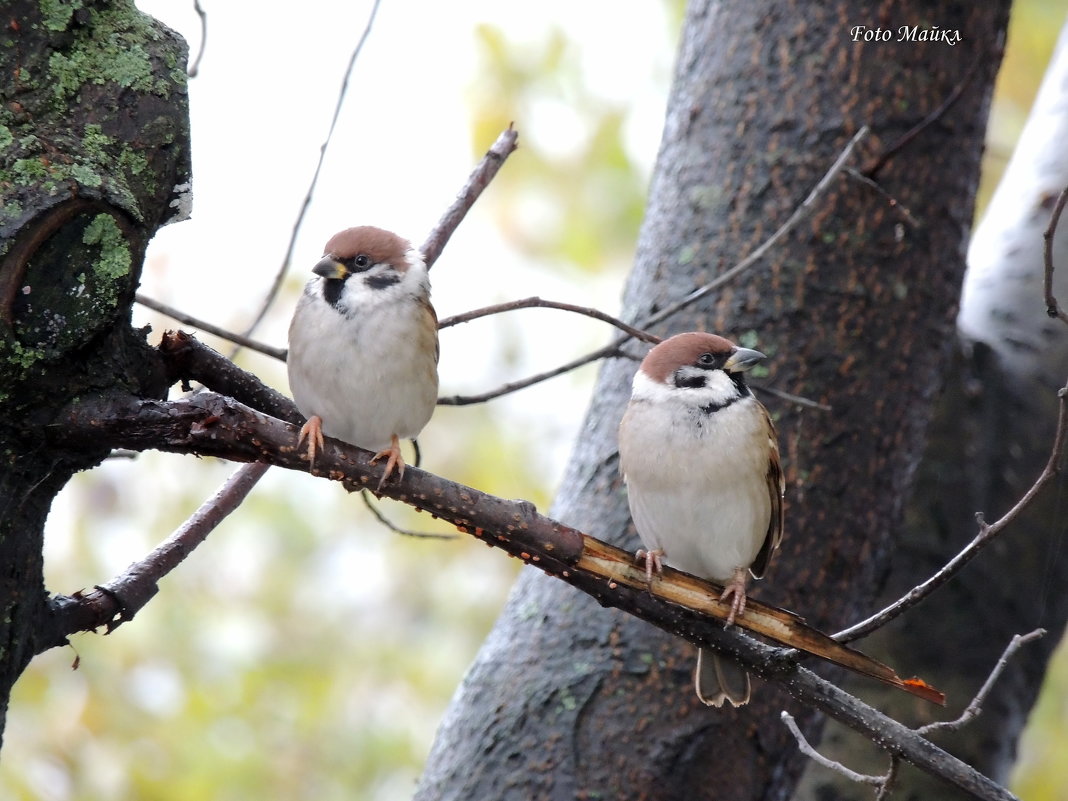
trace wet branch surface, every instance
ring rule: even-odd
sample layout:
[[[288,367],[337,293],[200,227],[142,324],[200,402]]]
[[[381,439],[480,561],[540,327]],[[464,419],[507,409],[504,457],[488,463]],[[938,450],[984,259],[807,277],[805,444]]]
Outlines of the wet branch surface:
[[[400,481],[389,481],[381,494],[448,521],[461,530],[567,582],[597,599],[602,605],[616,607],[693,643],[707,645],[737,660],[751,672],[780,685],[801,702],[814,707],[865,735],[890,753],[984,798],[1009,799],[1011,794],[926,739],[815,675],[782,651],[725,628],[713,615],[724,615],[715,586],[671,570],[650,589],[645,586],[644,574],[629,554],[543,516],[528,502],[501,499],[411,467]],[[260,462],[306,472],[308,464],[295,447],[297,427],[213,392],[202,392],[176,401],[152,401],[124,395],[97,396],[74,403],[46,434],[75,446],[103,440],[120,447],[212,456],[243,462]],[[370,465],[370,452],[329,439],[312,473],[340,482],[351,492],[377,485],[382,465]],[[127,620],[136,610],[127,599],[112,588],[93,597],[104,617],[94,620],[86,616],[77,596],[53,598],[51,631],[57,635],[111,623],[116,614]],[[753,603],[755,620],[763,610],[771,621],[791,618],[788,613]],[[134,592],[133,604],[148,594]],[[700,611],[679,604],[701,606]],[[151,575],[144,584],[155,584]]]

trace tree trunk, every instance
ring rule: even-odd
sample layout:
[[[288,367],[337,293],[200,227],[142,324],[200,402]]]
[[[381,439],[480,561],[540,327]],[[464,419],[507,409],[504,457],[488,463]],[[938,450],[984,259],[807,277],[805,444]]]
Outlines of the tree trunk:
[[[895,3],[893,19],[876,18],[870,4],[721,4],[697,0],[688,11],[646,218],[625,299],[625,316],[636,323],[723,272],[763,242],[790,215],[860,126],[872,126],[863,161],[890,156],[873,177],[900,205],[855,178],[840,176],[809,218],[745,276],[660,326],[661,334],[707,328],[769,353],[770,385],[832,406],[828,414],[764,397],[777,419],[788,481],[787,539],[767,581],[754,587],[756,597],[799,611],[817,626],[832,630],[869,612],[885,580],[912,473],[922,453],[926,423],[949,356],[990,94],[1007,21],[1008,3],[948,5],[935,14],[929,3]],[[687,646],[533,571],[526,571],[445,716],[416,798],[785,798],[806,763],[776,714],[786,706],[812,736],[819,728],[816,714],[797,707],[775,686],[757,686],[753,703],[736,711],[701,707],[691,685],[694,652]],[[628,359],[606,362],[553,514],[568,524],[626,547],[637,547],[618,470],[615,433],[636,364]],[[965,45],[896,40],[901,26],[924,26],[935,17],[941,30],[958,30]],[[894,41],[854,42],[850,30],[860,24],[891,29]],[[952,108],[895,148],[903,136],[957,91]]]
[[[136,11],[131,1],[87,3],[82,7],[15,0],[4,5],[0,120],[0,346],[0,486],[0,735],[12,685],[41,645],[35,639],[47,610],[42,570],[43,525],[52,499],[73,473],[99,463],[108,449],[77,450],[47,444],[43,433],[58,409],[79,394],[115,388],[159,398],[167,384],[142,334],[129,328],[129,315],[146,245],[157,228],[176,214],[172,199],[189,186],[188,121],[184,74],[185,44],[172,32]]]
[[[1057,390],[1068,381],[1068,326],[1046,314],[1042,295],[1044,234],[1057,195],[1068,182],[1068,31],[1066,26],[1014,155],[973,239],[960,317],[960,346],[939,405],[888,585],[880,603],[892,601],[937,569],[977,534],[975,512],[982,511],[990,523],[1010,509],[1035,480],[1049,456],[1057,420]],[[943,664],[954,668],[938,680],[954,699],[949,712],[958,713],[979,690],[1011,637],[1041,626],[1050,634],[1015,655],[979,718],[957,733],[939,735],[935,741],[995,780],[1006,783],[1015,760],[1016,746],[1068,617],[1068,596],[1058,589],[1068,584],[1068,559],[1057,557],[1064,516],[1062,491],[1049,490],[968,568],[921,607],[871,638],[868,649],[909,673],[937,676]],[[823,752],[861,771],[878,771],[885,763],[834,724]],[[813,767],[804,798],[870,798],[870,792]],[[1068,298],[1068,220],[1062,220],[1054,240],[1055,289],[1062,306]],[[906,770],[899,789],[903,797],[935,797],[929,778]],[[878,689],[878,706],[894,716],[906,713],[902,703]],[[942,786],[936,797],[949,799],[966,797]]]

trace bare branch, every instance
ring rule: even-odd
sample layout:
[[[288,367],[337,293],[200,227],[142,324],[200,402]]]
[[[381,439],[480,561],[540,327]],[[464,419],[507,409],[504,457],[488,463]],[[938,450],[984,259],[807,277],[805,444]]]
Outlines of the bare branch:
[[[741,261],[703,286],[693,291],[677,302],[664,308],[644,321],[641,327],[648,328],[670,317],[721,287],[750,268],[763,257],[769,250],[789,233],[806,217],[814,210],[816,202],[826,193],[832,182],[836,178],[852,155],[856,147],[870,132],[867,125],[861,127],[841,152],[821,179],[783,224],[759,246]]]
[[[285,276],[291,263],[297,237],[312,199],[327,152],[348,91],[349,82],[354,66],[371,31],[381,0],[374,0],[362,33],[350,57],[338,95],[333,116],[325,139],[320,148],[320,155],[310,183],[295,220],[285,255],[259,311],[244,333],[245,336],[250,336],[262,320],[277,296]]]
[[[790,714],[784,710],[780,714],[781,719],[795,738],[800,751],[814,761],[853,782],[872,785],[879,788],[883,787],[887,780],[887,776],[879,776],[860,774],[846,767],[839,762],[829,759],[818,752],[807,740]]]
[[[1068,186],[1060,192],[1052,213],[1049,225],[1043,235],[1044,241],[1044,264],[1045,268],[1043,284],[1047,315],[1051,317],[1056,317],[1068,325],[1068,315],[1060,307],[1053,293],[1052,285],[1055,266],[1053,262],[1053,242],[1060,218],[1068,199]]]
[[[239,368],[224,356],[187,333],[179,331],[169,331],[164,333],[158,350],[166,366],[170,383],[196,381],[221,394],[237,399],[250,406],[280,419],[299,425],[305,421],[293,401],[276,390],[266,385],[256,376]]]
[[[47,634],[39,645],[37,653],[65,643],[68,636],[79,631],[92,631],[104,625],[107,634],[133,617],[158,591],[158,581],[176,567],[232,512],[239,506],[269,467],[266,463],[254,462],[240,466],[214,496],[208,500],[166,540],[140,561],[133,564],[122,574],[107,584],[69,596],[55,596],[49,600],[50,615]]]
[[[487,316],[527,308],[542,308],[562,310],[590,317],[612,325],[627,333],[631,337],[654,344],[661,342],[663,338],[634,327],[612,316],[591,307],[546,300],[536,296],[523,299],[500,303],[445,318],[439,324],[439,330]]]
[[[428,268],[436,262],[450,237],[475,202],[497,173],[510,154],[517,148],[518,133],[511,124],[498,137],[469,177],[464,187],[428,236],[421,249]]]
[[[842,170],[859,143],[869,132],[869,127],[863,126],[848,143],[822,178],[783,224],[757,248],[744,259],[708,283],[690,293],[680,300],[641,321],[639,329],[646,330],[672,316],[736,278],[752,266],[814,210],[816,202],[826,193],[833,180]],[[482,394],[439,399],[439,405],[463,405],[482,402],[520,390],[575,369],[591,362],[619,354],[619,348],[633,337],[624,334],[607,345],[558,367],[500,387]]]
[[[197,77],[199,70],[199,66],[206,49],[207,29],[207,17],[206,12],[202,6],[200,0],[194,0],[194,9],[199,19],[201,28],[201,41],[195,58],[187,71],[188,77],[193,78]]]
[[[400,480],[388,482],[381,493],[448,520],[451,524],[594,596],[602,604],[618,607],[688,641],[704,645],[735,659],[749,671],[777,683],[797,699],[856,730],[889,752],[982,798],[1005,801],[1015,796],[917,734],[782,656],[781,650],[765,646],[733,629],[724,630],[720,621],[727,613],[714,585],[669,569],[651,587],[631,555],[538,514],[529,503],[503,500],[410,467]],[[206,393],[169,403],[122,396],[83,398],[43,432],[69,444],[104,439],[126,447],[197,453],[239,460],[262,461],[291,469],[307,470],[307,463],[295,447],[296,427],[268,418],[230,399]],[[379,479],[383,466],[370,464],[372,453],[329,439],[313,472],[341,482],[349,490],[363,489]],[[797,620],[792,614],[754,602],[738,621],[779,641],[781,632],[805,633],[823,642],[829,639]],[[768,631],[754,627],[758,621],[766,621]]]
[[[163,314],[184,324],[192,326],[226,340],[280,360],[284,362],[287,356],[287,350],[262,343],[240,334],[224,329],[213,324],[185,313],[173,307],[148,297],[138,292],[135,296],[136,302],[159,313]]]
[[[916,730],[919,734],[926,736],[932,732],[942,730],[955,730],[961,728],[981,713],[983,703],[1010,660],[1023,645],[1038,639],[1046,634],[1045,629],[1036,629],[1027,634],[1014,636],[986,680],[983,685],[961,715],[953,721],[936,721],[921,727]]]
[[[1013,507],[993,524],[987,524],[981,512],[976,515],[979,531],[975,538],[962,550],[927,580],[912,589],[902,597],[874,615],[834,635],[835,640],[845,643],[851,642],[870,633],[917,604],[952,578],[987,545],[1003,532],[1034,500],[1045,486],[1057,475],[1068,432],[1068,384],[1057,392],[1060,403],[1056,432],[1048,461],[1035,482]]]
[[[960,82],[954,86],[942,103],[897,140],[883,152],[873,165],[864,170],[864,174],[871,179],[875,180],[882,169],[897,153],[903,149],[914,139],[944,115],[961,97],[964,89],[974,76],[981,62],[980,55],[976,54]]]
[[[366,490],[360,493],[364,504],[375,518],[385,527],[392,532],[405,536],[422,539],[430,539],[451,540],[458,539],[457,535],[432,532],[419,532],[401,528],[388,519],[372,499],[370,491]]]
[[[520,380],[508,383],[497,388],[477,395],[442,397],[437,400],[438,405],[450,405],[459,406],[480,403],[515,392],[553,377],[567,373],[575,369],[603,358],[623,355],[615,345],[610,345],[587,354],[550,370],[539,373]],[[621,343],[627,341],[628,337],[617,340]]]
[[[879,194],[886,199],[891,208],[895,209],[910,226],[918,228],[920,225],[919,221],[915,219],[907,208],[876,181],[864,174],[853,168],[845,168],[844,172],[874,190]]]
[[[756,383],[750,382],[749,386],[756,391],[765,393],[795,405],[815,409],[826,412],[832,412],[834,408],[829,405],[771,387],[766,386]]]

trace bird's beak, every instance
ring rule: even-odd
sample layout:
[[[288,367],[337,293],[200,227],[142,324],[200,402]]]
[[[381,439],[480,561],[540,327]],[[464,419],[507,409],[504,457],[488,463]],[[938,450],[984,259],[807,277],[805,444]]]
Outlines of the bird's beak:
[[[747,371],[766,358],[765,354],[756,350],[738,347],[735,351],[724,364],[724,370],[731,373],[737,373]]]
[[[315,265],[312,271],[315,274],[327,279],[340,280],[346,278],[349,274],[347,267],[328,253]]]

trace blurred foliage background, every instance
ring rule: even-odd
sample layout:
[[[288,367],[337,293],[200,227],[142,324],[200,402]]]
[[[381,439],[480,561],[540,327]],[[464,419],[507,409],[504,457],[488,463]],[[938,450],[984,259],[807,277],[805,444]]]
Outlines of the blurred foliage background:
[[[85,635],[36,659],[15,689],[0,767],[0,797],[13,800],[238,799],[408,799],[443,710],[503,602],[519,564],[471,539],[426,539],[397,535],[374,521],[359,499],[324,481],[272,469],[245,505],[161,585],[160,594],[136,619],[109,636]],[[425,5],[386,1],[360,63],[324,174],[336,177],[317,193],[285,291],[257,335],[282,345],[293,303],[326,236],[341,225],[390,220],[419,242],[408,212],[415,206],[426,231],[500,130],[514,120],[521,144],[432,273],[439,316],[532,294],[615,310],[634,246],[657,145],[683,6],[678,0],[649,5],[621,20],[615,4],[553,2],[519,12],[488,2],[457,5],[430,20]],[[317,53],[347,57],[368,8],[357,8],[345,25],[328,0],[276,18],[217,8],[208,0],[209,42],[200,76],[192,84],[196,207],[194,220],[162,232],[145,268],[145,293],[225,326],[243,329],[270,282],[329,117],[343,60],[320,65]],[[54,508],[46,534],[49,590],[66,593],[107,580],[153,547],[221,484],[233,465],[152,453],[110,462],[72,482]],[[490,404],[441,408],[420,439],[426,468],[495,494],[527,498],[546,510],[581,421],[595,368],[588,368]],[[604,342],[607,333],[598,323],[533,309],[443,332],[442,395],[481,391],[558,363]],[[1060,1],[1018,1],[993,110],[982,195],[988,198],[1027,114],[1066,12]],[[1068,736],[1068,654],[1062,647],[1021,749],[1013,790],[1034,801],[1068,797],[1062,758]],[[233,225],[237,206],[252,206],[260,254],[229,250],[225,225]],[[382,510],[401,526],[447,535],[448,529],[399,505],[383,503]],[[198,44],[196,20],[161,1],[141,3]],[[285,366],[246,352],[239,363],[285,391]],[[383,160],[387,173],[418,176],[388,191],[373,186],[375,162]],[[301,50],[301,23],[342,30],[335,45],[310,32]],[[435,66],[405,79],[405,60],[414,50]],[[138,309],[136,318],[160,331],[175,323]],[[248,63],[279,70],[278,77],[247,78]],[[293,146],[281,128],[292,123],[307,137]],[[211,91],[225,97],[225,106],[211,106]],[[253,159],[263,138],[278,140]],[[368,129],[383,120],[382,142]]]

